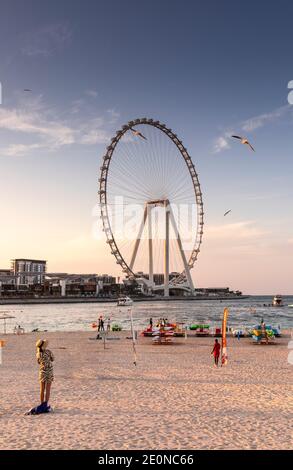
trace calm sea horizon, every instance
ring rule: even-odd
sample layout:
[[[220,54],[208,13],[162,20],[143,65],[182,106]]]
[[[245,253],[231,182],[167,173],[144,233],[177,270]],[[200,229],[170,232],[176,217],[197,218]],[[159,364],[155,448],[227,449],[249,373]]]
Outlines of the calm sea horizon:
[[[251,296],[245,299],[229,300],[200,300],[192,301],[184,300],[152,302],[134,302],[132,309],[135,329],[140,330],[147,326],[150,316],[155,320],[161,317],[167,318],[172,321],[182,322],[188,326],[195,323],[208,323],[212,327],[221,325],[223,311],[225,306],[229,308],[229,326],[236,327],[248,327],[259,323],[262,317],[267,324],[279,326],[284,329],[293,328],[293,309],[287,306],[293,303],[293,296],[283,296],[284,307],[263,307],[272,302],[273,295],[267,296]],[[0,312],[6,312],[16,318],[7,320],[7,332],[12,332],[14,326],[20,324],[27,333],[35,329],[51,331],[92,331],[92,325],[102,314],[105,320],[110,317],[112,322],[117,322],[126,330],[130,330],[130,316],[129,307],[119,307],[112,303],[74,303],[70,304],[0,305]],[[0,331],[3,332],[3,326],[0,322]]]

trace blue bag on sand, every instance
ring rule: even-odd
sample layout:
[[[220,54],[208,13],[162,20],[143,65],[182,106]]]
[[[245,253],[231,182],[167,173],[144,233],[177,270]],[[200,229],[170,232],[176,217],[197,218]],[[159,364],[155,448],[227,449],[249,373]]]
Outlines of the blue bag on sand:
[[[51,407],[47,405],[47,402],[44,402],[42,403],[36,407],[31,408],[26,414],[27,415],[36,415],[44,413],[48,413],[48,412],[52,411]]]

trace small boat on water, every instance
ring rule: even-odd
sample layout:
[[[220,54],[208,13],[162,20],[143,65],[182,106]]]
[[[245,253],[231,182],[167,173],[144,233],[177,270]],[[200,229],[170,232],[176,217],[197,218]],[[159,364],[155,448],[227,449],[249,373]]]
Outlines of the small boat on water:
[[[281,295],[275,295],[273,299],[272,305],[275,307],[282,307],[283,305],[283,300]]]
[[[117,301],[117,306],[131,306],[133,303],[132,299],[130,297],[126,296],[124,297],[119,297]]]
[[[288,306],[289,308],[293,308],[293,304],[289,304]]]

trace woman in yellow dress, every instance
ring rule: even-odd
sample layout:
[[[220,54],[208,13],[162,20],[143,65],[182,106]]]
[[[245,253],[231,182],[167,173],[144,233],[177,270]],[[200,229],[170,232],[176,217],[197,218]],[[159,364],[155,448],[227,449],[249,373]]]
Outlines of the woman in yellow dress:
[[[48,403],[50,398],[51,385],[54,379],[52,362],[54,361],[54,357],[52,352],[47,348],[48,344],[48,340],[38,340],[36,344],[37,352],[36,356],[40,368],[39,371],[40,393],[40,402],[48,407]]]

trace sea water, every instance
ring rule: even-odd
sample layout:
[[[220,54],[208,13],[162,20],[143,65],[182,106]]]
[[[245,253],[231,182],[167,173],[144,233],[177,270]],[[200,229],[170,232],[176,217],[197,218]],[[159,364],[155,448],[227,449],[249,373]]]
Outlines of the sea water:
[[[264,307],[264,304],[271,304],[273,296],[271,296],[254,296],[244,299],[219,301],[219,300],[190,301],[186,300],[182,301],[134,302],[132,308],[135,329],[142,329],[148,325],[151,316],[154,323],[159,318],[166,318],[170,321],[182,322],[186,325],[207,323],[212,327],[221,326],[224,307],[229,307],[229,314],[228,325],[232,327],[249,327],[260,323],[262,318],[267,325],[279,326],[283,329],[293,329],[293,309],[287,306],[293,303],[293,296],[283,297],[284,307]],[[111,322],[117,322],[126,330],[130,330],[130,316],[129,307],[119,307],[114,303],[77,303],[73,304],[46,304],[24,305],[0,305],[0,317],[3,310],[16,318],[7,321],[7,332],[12,332],[15,325],[20,325],[28,332],[34,329],[53,331],[87,331],[92,330],[92,323],[97,321],[100,316],[104,317],[106,328],[107,318],[111,317]],[[0,320],[0,333],[4,330]]]

